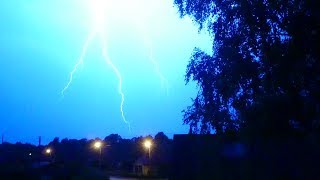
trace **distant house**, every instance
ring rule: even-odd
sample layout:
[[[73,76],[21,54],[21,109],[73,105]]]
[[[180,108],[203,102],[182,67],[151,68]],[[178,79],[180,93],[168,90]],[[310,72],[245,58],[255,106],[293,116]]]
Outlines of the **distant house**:
[[[157,174],[157,167],[149,158],[145,157],[140,157],[142,158],[137,159],[134,164],[133,169],[134,174],[138,176],[156,176]]]

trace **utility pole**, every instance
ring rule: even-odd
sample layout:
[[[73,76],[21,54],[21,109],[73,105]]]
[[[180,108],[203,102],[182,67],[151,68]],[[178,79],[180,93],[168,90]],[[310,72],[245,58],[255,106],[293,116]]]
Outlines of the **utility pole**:
[[[38,145],[40,148],[41,144],[41,136],[39,136],[38,143],[39,141]]]
[[[101,169],[102,161],[102,155],[101,157],[102,153],[102,148],[100,146],[99,152],[100,150],[99,155],[99,169]]]

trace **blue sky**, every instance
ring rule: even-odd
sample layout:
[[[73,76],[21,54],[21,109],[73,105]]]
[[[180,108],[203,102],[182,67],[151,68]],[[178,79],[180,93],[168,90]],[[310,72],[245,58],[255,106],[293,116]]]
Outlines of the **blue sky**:
[[[181,111],[192,102],[190,98],[196,94],[196,88],[194,84],[185,86],[184,77],[187,63],[194,47],[199,47],[210,53],[211,48],[210,37],[203,32],[199,33],[197,28],[189,18],[180,19],[171,0],[108,0],[102,5],[106,7],[105,27],[107,37],[108,55],[120,71],[123,81],[123,92],[125,96],[124,110],[126,118],[131,124],[131,133],[121,118],[120,107],[121,98],[118,92],[118,79],[111,67],[107,65],[101,54],[100,37],[95,38],[88,48],[83,64],[74,75],[74,80],[62,99],[61,91],[68,81],[70,72],[78,61],[84,42],[92,29],[94,18],[89,0],[3,0],[0,6],[0,111],[0,132],[4,133],[7,141],[13,142],[17,141],[35,143],[40,134],[46,142],[57,136],[61,138],[85,138],[104,137],[111,133],[117,133],[124,137],[129,138],[141,135],[153,134],[162,131],[170,137],[176,133],[188,133],[188,127],[183,125]],[[148,57],[149,48],[143,39],[149,39],[152,44],[153,54],[158,63],[160,71],[168,81],[168,86],[162,86],[160,79]]]

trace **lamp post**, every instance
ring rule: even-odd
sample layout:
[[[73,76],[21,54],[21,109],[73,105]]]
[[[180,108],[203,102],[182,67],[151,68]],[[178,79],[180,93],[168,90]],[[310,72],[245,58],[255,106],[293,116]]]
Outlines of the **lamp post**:
[[[102,153],[102,149],[103,143],[101,141],[97,140],[98,141],[95,141],[93,146],[94,146],[95,149],[99,150],[99,167],[101,170],[101,164],[102,158],[101,160],[102,156],[101,158]]]
[[[144,143],[145,148],[148,150],[148,158],[150,159],[151,150],[152,142],[151,140],[145,140]]]
[[[46,154],[49,155],[51,162],[52,160],[52,149],[51,148],[47,148],[45,151]]]

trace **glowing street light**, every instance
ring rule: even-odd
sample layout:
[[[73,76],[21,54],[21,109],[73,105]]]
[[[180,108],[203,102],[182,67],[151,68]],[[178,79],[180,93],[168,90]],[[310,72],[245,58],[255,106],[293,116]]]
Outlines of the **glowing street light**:
[[[49,155],[49,156],[51,160],[52,161],[53,161],[52,156],[52,149],[51,148],[47,148],[46,150],[45,148],[45,154]]]
[[[97,141],[94,143],[94,147],[97,149],[101,149],[102,145],[102,142],[101,141]]]
[[[99,168],[101,168],[101,163],[102,159],[101,161],[102,148],[103,144],[100,140],[96,140],[93,145],[94,148],[98,150],[99,150]]]
[[[45,153],[50,155],[51,157],[52,150],[49,148],[48,147],[45,151]]]
[[[152,145],[152,141],[150,140],[145,140],[144,143],[145,148],[148,149],[148,156],[150,159],[150,153]]]

